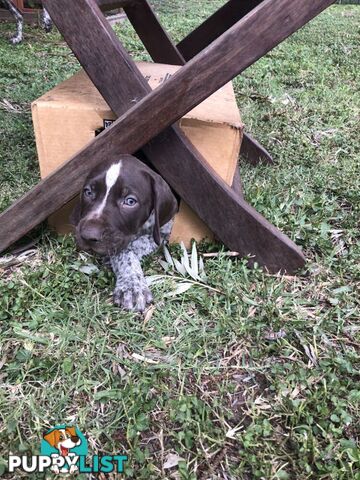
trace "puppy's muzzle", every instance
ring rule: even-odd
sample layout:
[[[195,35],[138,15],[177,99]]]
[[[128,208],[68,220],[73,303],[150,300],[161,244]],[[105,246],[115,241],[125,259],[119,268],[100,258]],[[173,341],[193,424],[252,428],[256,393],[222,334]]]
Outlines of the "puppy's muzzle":
[[[96,219],[83,219],[78,225],[76,231],[76,237],[78,245],[83,249],[89,251],[93,251],[97,253],[104,254],[106,253],[106,248],[104,244],[105,229],[103,223]]]
[[[104,230],[102,226],[97,223],[93,222],[84,222],[79,229],[80,236],[82,240],[90,245],[95,245],[100,243],[103,239],[104,234]]]
[[[83,249],[88,251],[92,251],[101,255],[110,255],[126,247],[130,241],[132,237],[123,233],[112,231],[107,224],[96,218],[97,219],[85,219],[80,222],[76,230],[76,237],[78,245]]]

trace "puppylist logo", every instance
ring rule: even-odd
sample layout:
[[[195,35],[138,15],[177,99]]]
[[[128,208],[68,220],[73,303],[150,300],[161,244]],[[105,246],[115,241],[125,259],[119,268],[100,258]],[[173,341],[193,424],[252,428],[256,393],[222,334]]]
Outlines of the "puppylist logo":
[[[41,442],[40,455],[31,457],[10,455],[8,462],[8,471],[12,473],[18,470],[28,473],[38,472],[42,473],[50,469],[54,474],[92,473],[123,473],[124,469],[124,464],[129,457],[123,455],[109,456],[92,456],[89,462],[88,451],[88,446],[86,438],[77,427],[71,426],[61,425],[55,427],[44,434],[43,438]]]

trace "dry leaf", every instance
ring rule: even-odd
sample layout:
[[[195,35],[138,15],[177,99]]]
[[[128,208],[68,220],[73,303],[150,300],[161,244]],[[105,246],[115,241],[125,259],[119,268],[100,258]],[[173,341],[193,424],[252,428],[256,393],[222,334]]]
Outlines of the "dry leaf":
[[[146,326],[146,325],[151,319],[156,309],[155,305],[150,305],[146,311],[145,312],[143,325]]]
[[[145,356],[134,353],[130,356],[134,359],[138,361],[140,361],[151,364],[158,364],[159,362],[146,357]]]
[[[265,337],[266,340],[273,341],[287,337],[286,336],[286,332],[283,330],[279,330],[278,332],[268,331],[266,332]]]
[[[164,470],[173,468],[174,467],[178,466],[179,462],[184,460],[183,458],[176,454],[170,453],[166,456],[165,462],[163,466]]]

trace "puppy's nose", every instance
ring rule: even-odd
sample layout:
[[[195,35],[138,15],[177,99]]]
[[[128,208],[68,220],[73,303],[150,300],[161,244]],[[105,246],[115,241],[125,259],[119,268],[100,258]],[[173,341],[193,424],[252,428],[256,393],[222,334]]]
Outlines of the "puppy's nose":
[[[83,226],[80,233],[83,240],[90,242],[99,242],[102,240],[102,236],[103,234],[102,229],[95,225],[90,224],[90,225]]]

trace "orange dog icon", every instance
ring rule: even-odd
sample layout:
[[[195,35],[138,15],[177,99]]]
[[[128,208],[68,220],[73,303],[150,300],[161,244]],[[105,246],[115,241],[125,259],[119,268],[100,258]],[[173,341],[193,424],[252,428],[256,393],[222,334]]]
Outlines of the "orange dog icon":
[[[76,433],[75,427],[65,427],[65,429],[54,429],[49,434],[45,434],[43,438],[53,447],[57,449],[62,456],[66,457],[71,449],[81,444],[81,440]]]
[[[76,433],[75,427],[64,427],[66,428],[55,429],[51,431],[43,436],[44,440],[50,444],[53,447],[58,450],[59,454],[51,454],[51,457],[55,458],[58,457],[66,457],[68,458],[75,457],[75,453],[71,453],[71,449],[81,444],[81,440]],[[71,465],[69,472],[64,467],[61,471],[61,473],[75,473],[79,468],[75,465]],[[60,473],[60,469],[56,464],[50,469],[56,474]]]

